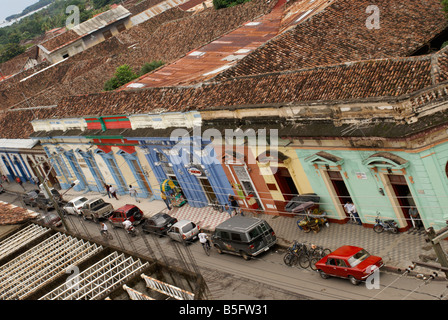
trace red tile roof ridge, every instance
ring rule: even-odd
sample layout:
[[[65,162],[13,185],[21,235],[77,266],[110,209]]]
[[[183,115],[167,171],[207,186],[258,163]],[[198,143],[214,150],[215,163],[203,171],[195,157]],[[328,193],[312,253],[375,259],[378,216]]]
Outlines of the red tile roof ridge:
[[[317,66],[312,66],[303,68],[286,70],[272,71],[263,73],[244,75],[238,76],[231,78],[220,80],[214,80],[212,79],[203,83],[204,84],[217,84],[226,82],[235,81],[239,79],[250,78],[262,78],[268,75],[284,75],[317,70],[326,70],[344,67],[350,67],[350,66],[384,62],[396,62],[403,61],[401,62],[424,61],[430,61],[434,63],[433,58],[437,56],[441,55],[441,51],[437,51],[439,52],[419,56],[405,57],[392,57],[388,58],[368,59],[350,61],[332,64]],[[448,46],[444,50],[448,53]],[[195,87],[193,86],[184,86],[187,87]]]
[[[400,4],[400,8],[386,14],[381,10],[381,19],[382,27],[378,30],[369,31],[364,25],[363,17],[359,17],[361,7],[365,9],[370,0],[337,0],[303,23],[298,24],[269,40],[235,65],[215,77],[221,80],[227,77],[244,74],[255,74],[266,70],[294,68],[294,65],[320,65],[332,62],[336,63],[343,59],[355,59],[360,56],[365,58],[369,57],[410,56],[448,26],[448,21],[439,0],[427,0],[423,6],[421,1],[410,1],[405,4]],[[400,0],[381,0],[376,4],[382,8],[385,6],[392,7],[399,4]],[[405,38],[406,43],[398,41],[399,35],[383,30],[409,31]],[[348,24],[344,27],[352,26],[354,30],[345,30],[343,25],[337,28],[344,20]],[[416,31],[418,27],[413,24],[428,21],[421,25],[422,30]],[[392,25],[389,28],[385,27],[387,23]],[[352,17],[357,12],[359,16]],[[429,20],[430,15],[435,17]]]

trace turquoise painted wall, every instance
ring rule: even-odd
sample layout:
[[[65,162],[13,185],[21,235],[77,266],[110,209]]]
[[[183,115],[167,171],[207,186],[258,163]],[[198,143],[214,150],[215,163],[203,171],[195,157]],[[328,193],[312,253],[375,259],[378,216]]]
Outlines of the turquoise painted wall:
[[[327,150],[323,149],[307,150],[295,149],[302,164],[309,181],[313,189],[321,198],[321,209],[325,210],[331,218],[338,217],[329,191],[320,174],[313,165],[305,160],[319,151],[324,151],[344,160],[340,171],[349,192],[361,218],[364,223],[373,223],[377,209],[383,218],[397,219],[392,203],[387,195],[380,195],[379,188],[386,190],[378,174],[364,164],[363,161],[372,155],[381,151],[343,150]],[[417,153],[389,152],[408,161],[409,165],[406,169],[406,180],[412,196],[420,212],[421,217],[425,222],[425,227],[433,226],[436,230],[446,226],[444,221],[448,219],[448,179],[445,171],[445,167],[448,160],[448,143]],[[365,179],[360,179],[356,173],[365,173]],[[332,166],[331,170],[336,169]]]

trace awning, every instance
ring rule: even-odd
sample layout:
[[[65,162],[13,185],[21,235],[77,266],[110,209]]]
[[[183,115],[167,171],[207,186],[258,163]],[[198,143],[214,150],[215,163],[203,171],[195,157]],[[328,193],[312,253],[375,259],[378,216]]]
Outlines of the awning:
[[[178,184],[178,183],[172,180],[168,179],[165,179],[161,184],[161,191],[166,192],[167,192],[176,188]]]

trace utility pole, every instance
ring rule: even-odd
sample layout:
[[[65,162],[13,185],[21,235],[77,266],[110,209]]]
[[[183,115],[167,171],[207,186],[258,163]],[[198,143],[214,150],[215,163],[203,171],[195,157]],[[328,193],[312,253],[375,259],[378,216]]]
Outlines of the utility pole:
[[[42,184],[49,198],[52,202],[55,209],[57,213],[60,218],[63,225],[66,231],[70,231],[68,226],[65,220],[64,216],[61,211],[58,201],[55,200],[53,195],[48,187],[46,182],[47,178],[47,177],[43,178],[40,173],[39,169],[37,168],[41,163],[48,162],[48,160],[44,159],[33,165],[34,168],[36,168],[35,172],[36,172],[38,180],[39,180],[39,184]],[[72,188],[74,185],[73,183]],[[50,169],[51,171],[51,166]]]
[[[440,243],[440,241],[448,237],[448,227],[445,227],[436,232],[435,231],[433,227],[431,227],[426,230],[427,236],[426,241],[431,243],[435,252],[437,257],[440,264],[444,269],[443,270],[447,278],[448,276],[448,261],[447,256],[444,251]],[[448,225],[448,220],[447,223]]]

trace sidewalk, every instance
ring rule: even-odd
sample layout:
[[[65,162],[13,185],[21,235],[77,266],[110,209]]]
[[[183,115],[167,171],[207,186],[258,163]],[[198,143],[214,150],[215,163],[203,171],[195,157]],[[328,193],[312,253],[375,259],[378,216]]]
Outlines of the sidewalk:
[[[386,233],[377,234],[370,228],[365,228],[359,225],[330,223],[329,227],[323,227],[319,233],[305,233],[297,227],[297,217],[274,216],[265,214],[257,214],[256,216],[266,220],[273,228],[277,236],[279,246],[288,247],[296,240],[310,244],[312,243],[333,250],[343,245],[353,245],[362,247],[373,255],[381,256],[385,263],[385,269],[401,273],[415,261],[420,261],[419,255],[435,256],[432,246],[425,242],[425,232],[412,230],[397,234]],[[229,218],[229,214],[225,212],[219,212],[210,207],[200,208],[194,208],[185,203],[183,207],[170,209],[169,214],[175,216],[178,220],[187,219],[194,222],[207,232],[212,232],[217,225]],[[91,198],[100,197],[111,203],[116,209],[126,204],[136,204],[144,213],[145,217],[149,217],[161,211],[168,212],[165,203],[159,199],[151,201],[139,197],[140,203],[136,203],[135,199],[129,195],[118,195],[118,201],[114,198],[109,199],[107,195],[96,192],[77,192],[71,189],[63,196],[66,201],[81,195]],[[16,183],[4,184],[4,188],[10,191],[23,192],[22,188]],[[415,273],[429,274],[433,272],[431,269],[417,268]],[[26,190],[32,190],[36,187],[29,183],[24,183]],[[446,251],[448,245],[445,240],[442,245]],[[428,263],[436,264],[433,260]],[[439,273],[442,277],[444,274]]]

